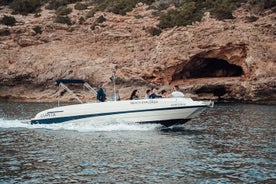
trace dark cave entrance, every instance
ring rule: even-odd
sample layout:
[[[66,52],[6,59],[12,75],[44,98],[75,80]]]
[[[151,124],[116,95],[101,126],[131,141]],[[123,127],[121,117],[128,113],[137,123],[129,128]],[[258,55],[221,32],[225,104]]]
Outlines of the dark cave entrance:
[[[181,71],[173,76],[172,80],[190,79],[199,78],[223,77],[235,77],[242,76],[244,73],[242,67],[240,66],[228,63],[226,60],[214,58],[207,58],[195,57],[185,65]]]

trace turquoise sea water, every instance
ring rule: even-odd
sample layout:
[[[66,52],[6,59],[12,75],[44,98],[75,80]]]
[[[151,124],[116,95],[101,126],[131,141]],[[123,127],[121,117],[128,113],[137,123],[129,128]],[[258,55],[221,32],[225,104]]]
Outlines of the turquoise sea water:
[[[144,125],[118,121],[105,123],[100,125],[95,122],[84,122],[77,124],[33,125],[22,123],[26,119],[31,119],[37,112],[57,105],[50,103],[0,103],[0,183],[276,183],[276,106],[244,104],[216,104],[214,108],[207,109],[198,117],[184,125],[168,128],[164,128],[157,124]]]

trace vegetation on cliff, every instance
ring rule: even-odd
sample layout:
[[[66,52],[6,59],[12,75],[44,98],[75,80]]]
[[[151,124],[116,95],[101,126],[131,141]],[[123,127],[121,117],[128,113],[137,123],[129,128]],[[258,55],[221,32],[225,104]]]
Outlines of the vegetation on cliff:
[[[167,28],[177,26],[184,26],[189,25],[196,21],[200,21],[202,18],[205,12],[210,12],[212,16],[219,20],[230,19],[234,19],[232,12],[238,8],[242,3],[248,3],[256,7],[261,11],[264,9],[271,8],[276,6],[276,0],[261,0],[257,1],[253,0],[208,0],[200,1],[190,0],[186,0],[178,4],[174,4],[177,8],[164,12],[160,14],[160,20],[159,27],[163,29],[163,28]],[[159,7],[163,7],[163,9],[168,8],[168,7],[161,4]]]
[[[4,25],[10,26],[14,26],[16,22],[16,20],[13,16],[9,16],[5,15],[1,18],[3,19],[0,19],[0,23]]]
[[[157,0],[103,0],[102,1],[96,0],[49,0],[51,1],[43,0],[1,0],[0,5],[8,5],[12,9],[14,14],[21,14],[25,15],[29,13],[35,13],[39,12],[41,7],[44,6],[48,9],[55,10],[57,15],[55,21],[61,23],[72,24],[68,16],[72,11],[72,9],[67,7],[68,4],[76,3],[75,9],[84,10],[89,6],[93,6],[94,8],[88,12],[86,18],[92,17],[98,11],[105,11],[117,14],[124,15],[128,12],[133,10],[138,3],[144,3],[150,5],[150,8],[155,10],[153,14],[159,16],[160,22],[158,26],[162,29],[177,26],[184,26],[189,25],[196,21],[200,21],[205,12],[210,12],[212,16],[220,20],[229,19],[234,19],[232,12],[236,9],[243,3],[249,3],[258,11],[271,8],[274,13],[276,10],[276,0],[204,0],[200,1],[194,0],[178,0],[180,1],[168,0],[163,1]]]

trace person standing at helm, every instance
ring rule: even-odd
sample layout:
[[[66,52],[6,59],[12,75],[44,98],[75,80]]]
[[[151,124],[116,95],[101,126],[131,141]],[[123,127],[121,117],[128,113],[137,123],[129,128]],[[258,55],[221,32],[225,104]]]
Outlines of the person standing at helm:
[[[106,86],[102,83],[101,83],[97,91],[97,101],[102,102],[104,102],[106,99],[106,92],[104,88]]]

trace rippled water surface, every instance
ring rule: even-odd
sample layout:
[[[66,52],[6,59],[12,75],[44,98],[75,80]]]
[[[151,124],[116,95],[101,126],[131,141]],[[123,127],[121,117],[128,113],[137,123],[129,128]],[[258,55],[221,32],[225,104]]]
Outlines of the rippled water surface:
[[[181,126],[169,128],[164,128],[157,124],[142,125],[138,124],[130,124],[126,122],[109,122],[99,125],[95,122],[83,122],[79,124],[33,125],[22,123],[24,119],[29,119],[42,110],[55,106],[57,104],[35,103],[0,103],[0,183],[276,183],[276,106],[236,104],[217,104],[214,108],[205,110],[199,117]]]

